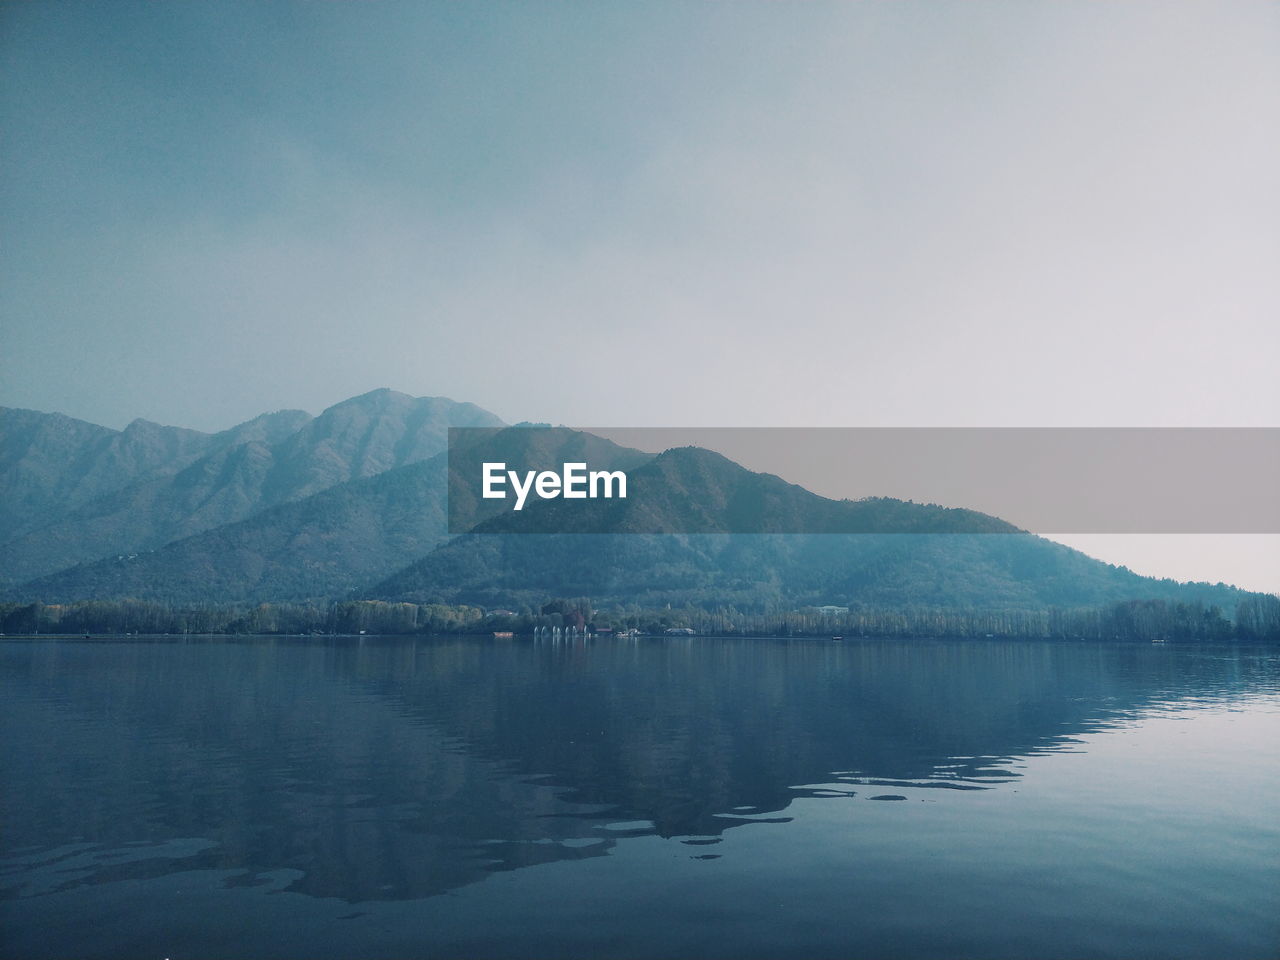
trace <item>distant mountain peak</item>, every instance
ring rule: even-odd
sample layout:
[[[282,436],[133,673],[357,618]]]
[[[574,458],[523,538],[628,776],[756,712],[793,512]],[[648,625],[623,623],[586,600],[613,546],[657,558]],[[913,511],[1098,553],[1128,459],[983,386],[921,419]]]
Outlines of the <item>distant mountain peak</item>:
[[[283,419],[310,418],[312,415],[306,411],[294,408],[284,408],[278,410],[261,414],[240,425]]]
[[[413,403],[418,398],[406,393],[385,387],[381,387],[346,399],[332,405],[324,411],[347,407],[362,407],[379,406],[391,404],[402,405]]]
[[[321,412],[316,420],[328,420],[353,414],[362,415],[377,415],[385,413],[407,412],[419,409],[432,409],[441,410],[459,408],[481,409],[469,403],[455,401],[449,397],[431,396],[418,397],[383,387],[343,400],[330,406]],[[501,423],[494,417],[495,423]]]
[[[164,431],[182,431],[193,434],[203,432],[189,428],[165,425],[154,421],[139,417],[129,423],[122,432],[123,436],[130,437],[140,435],[152,435]]]
[[[260,442],[272,445],[285,439],[315,419],[305,411],[293,409],[284,409],[262,414],[218,433],[216,437],[221,443],[232,444],[250,442]]]
[[[356,401],[375,398],[379,399],[384,398],[415,399],[410,394],[387,387],[379,387],[357,396],[350,398],[351,401]]]
[[[683,467],[694,466],[708,468],[741,471],[747,469],[718,452],[702,447],[690,445],[686,446],[669,448],[654,458],[652,464]]]

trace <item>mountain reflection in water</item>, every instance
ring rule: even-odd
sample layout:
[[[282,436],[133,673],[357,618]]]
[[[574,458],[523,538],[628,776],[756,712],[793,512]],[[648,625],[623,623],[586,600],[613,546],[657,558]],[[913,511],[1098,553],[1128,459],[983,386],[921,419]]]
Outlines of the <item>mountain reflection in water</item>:
[[[162,875],[181,857],[182,869],[246,869],[271,872],[291,892],[356,901],[418,899],[472,883],[500,870],[605,855],[624,837],[651,834],[684,840],[691,855],[711,856],[724,831],[747,824],[787,822],[787,807],[799,797],[829,797],[834,802],[901,799],[903,790],[998,790],[1017,784],[1025,757],[1072,749],[1077,737],[1128,722],[1143,713],[1277,690],[1275,659],[1206,648],[1002,642],[853,642],[663,639],[564,642],[466,639],[253,640],[8,644],[2,648],[5,741],[39,744],[41,748],[4,766],[5,865],[0,895],[10,897],[126,878]]]

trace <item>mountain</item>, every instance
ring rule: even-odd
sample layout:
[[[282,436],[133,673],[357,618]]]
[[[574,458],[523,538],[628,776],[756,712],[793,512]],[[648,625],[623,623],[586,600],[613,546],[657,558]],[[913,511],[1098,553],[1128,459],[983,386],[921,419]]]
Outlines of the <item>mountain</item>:
[[[295,432],[312,417],[303,411],[285,410],[264,415],[214,435],[137,419],[121,432],[58,414],[19,409],[0,408],[0,480],[7,494],[0,508],[0,544],[55,521],[87,503],[140,481],[172,475],[206,454],[252,441],[274,443]]]
[[[433,457],[446,449],[449,427],[503,427],[501,419],[475,405],[437,397],[417,398],[382,388],[332,406],[293,435],[271,449],[271,463],[261,485],[261,498],[269,504],[297,499],[342,482],[363,478]]]
[[[710,451],[687,448],[668,451],[630,474],[628,500],[532,502],[519,513],[509,510],[488,520],[365,592],[371,599],[459,602],[508,606],[537,603],[550,596],[588,596],[597,602],[652,604],[713,603],[755,609],[835,603],[840,605],[1032,608],[1097,605],[1123,599],[1156,597],[1217,603],[1230,608],[1243,593],[1228,587],[1181,584],[1144,578],[1030,534],[986,514],[883,498],[834,502],[767,474],[756,474]],[[583,532],[546,533],[554,529]]]
[[[50,602],[120,596],[177,602],[303,599],[343,595],[394,572],[447,538],[446,508],[448,453],[441,453],[432,458],[335,485],[317,493],[263,510],[247,519],[172,542],[156,550],[114,556],[55,572],[13,589],[12,595]],[[651,457],[584,433],[562,429],[513,428],[477,430],[474,444],[455,461],[455,467],[470,455],[548,467],[581,458],[612,469],[629,469]],[[491,500],[470,506],[488,516],[503,508]]]
[[[277,443],[292,435],[313,420],[312,415],[302,410],[287,409],[270,413],[262,414],[250,420],[221,432],[212,435],[211,450],[229,448],[248,442],[257,442],[269,445]]]
[[[136,420],[121,432],[58,414],[47,414],[29,410],[0,408],[0,481],[6,493],[0,506],[0,540],[7,540],[23,530],[56,517],[100,495],[116,491],[141,478],[174,472],[206,452],[211,437],[201,432]]]
[[[6,411],[2,465],[30,503],[39,500],[37,476],[51,477],[44,507],[55,519],[0,546],[11,599],[57,602],[126,596],[173,602],[298,600],[343,596],[521,606],[556,596],[590,596],[597,602],[730,605],[757,610],[827,603],[883,607],[1016,608],[1095,606],[1124,599],[1159,598],[1217,604],[1229,610],[1244,593],[1225,586],[1187,585],[1144,578],[1029,534],[985,513],[886,499],[832,501],[772,475],[755,473],[711,451],[682,447],[654,456],[565,428],[508,427],[476,406],[379,390],[335,405],[314,418],[285,410],[213,435],[141,423],[120,432],[53,415]],[[506,501],[480,498],[475,480],[488,460],[525,469],[556,469],[571,460],[628,472],[627,499],[530,501],[519,513]],[[451,461],[444,451],[450,426],[482,427],[457,438]],[[80,481],[58,458],[86,468]],[[454,530],[474,531],[449,539],[448,506]]]
[[[276,506],[302,499],[329,488],[425,460],[444,451],[449,426],[500,426],[500,419],[476,406],[440,398],[416,398],[384,389],[343,401],[314,418],[297,412],[269,415],[214,436],[185,431],[167,440],[175,451],[128,482],[118,471],[98,496],[69,497],[62,489],[79,489],[66,483],[54,488],[43,511],[27,507],[37,520],[26,520],[2,548],[9,585],[104,557],[134,554],[245,519]],[[35,477],[50,455],[41,452],[53,445],[47,440],[34,451],[15,458],[19,477]],[[62,445],[70,453],[112,440],[84,425]]]
[[[174,602],[243,601],[319,598],[345,594],[407,563],[445,538],[444,489],[444,455],[434,459],[337,485],[306,498],[269,508],[247,519],[172,542],[156,550],[101,559],[40,577],[11,591],[17,596],[54,602],[94,598],[123,597]]]

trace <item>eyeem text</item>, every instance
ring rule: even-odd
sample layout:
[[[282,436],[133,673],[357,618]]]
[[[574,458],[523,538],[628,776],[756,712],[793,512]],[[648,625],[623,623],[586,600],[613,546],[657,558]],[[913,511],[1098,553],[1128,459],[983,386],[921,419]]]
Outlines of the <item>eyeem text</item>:
[[[550,470],[538,471],[528,470],[522,475],[514,470],[506,470],[506,462],[483,462],[483,499],[506,499],[508,482],[515,495],[514,510],[521,511],[531,491],[543,500],[561,497],[568,499],[605,498],[626,498],[626,474],[622,471],[587,471],[586,464],[581,462],[565,463],[560,473]]]

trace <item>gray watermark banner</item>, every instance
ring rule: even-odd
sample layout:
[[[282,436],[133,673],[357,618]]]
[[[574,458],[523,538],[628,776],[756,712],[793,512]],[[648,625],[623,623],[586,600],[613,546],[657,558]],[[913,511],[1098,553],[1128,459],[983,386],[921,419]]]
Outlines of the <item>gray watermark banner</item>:
[[[449,436],[449,530],[453,533],[991,533],[1280,533],[1280,428],[571,428],[523,425],[509,428],[453,428]]]

